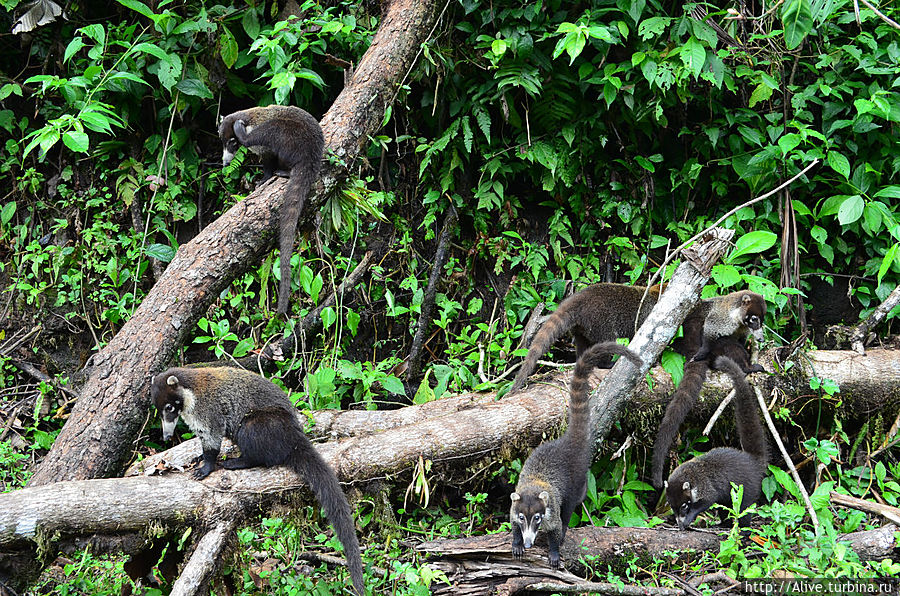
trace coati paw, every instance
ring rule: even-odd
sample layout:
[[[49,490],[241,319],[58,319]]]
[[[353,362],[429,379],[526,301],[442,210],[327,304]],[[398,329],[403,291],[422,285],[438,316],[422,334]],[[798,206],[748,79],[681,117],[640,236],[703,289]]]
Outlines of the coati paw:
[[[512,554],[515,559],[519,559],[523,557],[525,550],[523,546],[515,546],[515,544],[512,548]]]
[[[193,477],[197,480],[201,480],[205,478],[211,474],[214,469],[214,465],[209,465],[203,464],[200,468],[195,470],[191,473]]]
[[[554,556],[555,555],[551,554],[549,556],[549,563],[550,567],[554,569],[558,569],[560,565],[560,558],[558,554]]]

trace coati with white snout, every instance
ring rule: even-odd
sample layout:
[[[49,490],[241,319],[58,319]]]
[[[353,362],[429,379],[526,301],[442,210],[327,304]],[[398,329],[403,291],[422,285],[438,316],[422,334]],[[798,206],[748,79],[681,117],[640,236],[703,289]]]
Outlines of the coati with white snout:
[[[214,471],[223,436],[231,438],[240,449],[240,456],[223,462],[224,469],[236,470],[250,467],[287,465],[305,480],[324,510],[343,546],[353,586],[359,596],[364,596],[363,570],[360,552],[351,510],[334,472],[319,454],[305,434],[296,414],[296,410],[284,392],[267,379],[246,370],[228,367],[209,367],[205,368],[171,368],[152,378],[151,397],[161,415],[164,441],[170,440],[180,416],[200,439],[202,447],[202,466],[192,474],[201,480]]]
[[[229,114],[221,122],[218,132],[223,144],[223,167],[228,165],[241,145],[248,147],[252,152],[260,156],[263,167],[262,183],[275,174],[284,175],[289,172],[289,181],[285,191],[280,214],[279,235],[280,277],[277,312],[283,314],[287,312],[290,300],[291,280],[290,261],[299,217],[309,190],[320,169],[324,145],[324,136],[318,121],[303,109],[291,106],[270,105],[266,107],[255,107]]]
[[[735,408],[736,426],[742,449],[726,447],[715,448],[700,456],[683,463],[674,470],[665,484],[667,500],[674,513],[678,527],[683,530],[690,526],[696,517],[716,503],[731,506],[731,484],[743,485],[742,510],[758,500],[768,460],[768,449],[758,413],[757,401],[741,367],[728,357],[718,356],[714,362],[717,369],[727,373],[732,379],[736,393]],[[738,524],[745,527],[749,522],[749,515],[743,515]]]
[[[693,357],[694,362],[707,359],[710,353],[712,342],[719,338],[730,337],[743,342],[751,332],[758,341],[763,340],[762,327],[767,309],[765,299],[759,294],[748,291],[738,291],[723,296],[710,299],[712,305],[704,320],[702,345]]]
[[[711,362],[715,363],[718,357],[723,356],[738,364],[745,375],[757,372],[766,372],[760,364],[751,364],[749,352],[742,342],[730,336],[727,336],[710,342],[710,354],[708,359],[697,361],[689,361],[685,363],[683,377],[670,399],[656,437],[653,450],[651,478],[653,486],[657,488],[663,488],[663,470],[666,457],[683,421],[694,406],[706,379]]]
[[[539,359],[558,339],[571,330],[575,341],[576,355],[580,355],[589,345],[622,337],[630,338],[634,335],[636,318],[638,326],[646,319],[659,297],[660,285],[652,286],[644,299],[645,287],[597,282],[564,299],[543,324],[536,335],[508,393],[512,394],[520,390],[536,367]],[[728,336],[744,340],[752,328],[747,323],[755,325],[765,316],[765,300],[758,294],[746,290],[704,300],[688,314],[682,324],[683,336],[672,344],[676,351],[689,358],[718,337]]]
[[[570,385],[570,398],[567,429],[562,437],[537,447],[523,464],[515,490],[511,495],[510,521],[512,528],[512,553],[515,558],[522,557],[526,548],[531,548],[539,531],[545,532],[548,540],[550,567],[559,567],[559,549],[564,539],[571,515],[585,498],[587,475],[591,460],[589,423],[590,413],[588,400],[590,391],[589,376],[599,360],[613,354],[624,356],[637,366],[641,365],[641,359],[627,348],[613,341],[591,345],[578,358]]]

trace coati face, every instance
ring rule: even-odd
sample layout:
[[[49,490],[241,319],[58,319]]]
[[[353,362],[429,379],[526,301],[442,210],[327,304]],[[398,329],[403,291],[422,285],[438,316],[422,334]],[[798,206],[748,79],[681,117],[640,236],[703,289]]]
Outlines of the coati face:
[[[521,495],[515,492],[511,494],[512,505],[510,511],[510,523],[518,526],[522,534],[525,549],[531,548],[536,538],[542,522],[549,513],[549,506],[550,496],[547,491],[543,491],[536,496],[532,494],[525,494]]]
[[[233,129],[227,127],[231,129],[228,137],[222,137],[223,145],[223,154],[222,159],[223,163],[223,167],[227,166],[233,159],[240,146],[238,139],[234,136]]]
[[[667,500],[674,513],[679,530],[683,530],[687,529],[697,516],[704,511],[709,508],[701,499],[697,488],[691,486],[690,482],[685,481],[678,487],[678,481],[674,481],[670,484],[667,480],[664,484]]]
[[[763,340],[762,327],[766,312],[766,304],[765,300],[761,295],[751,292],[745,292],[741,295],[738,307],[733,310],[732,315],[736,322],[749,330],[757,340]]]
[[[193,393],[182,386],[177,376],[172,374],[162,373],[153,378],[151,386],[151,397],[156,407],[160,413],[163,433],[163,441],[169,441],[172,437],[178,420],[184,410],[192,407]]]

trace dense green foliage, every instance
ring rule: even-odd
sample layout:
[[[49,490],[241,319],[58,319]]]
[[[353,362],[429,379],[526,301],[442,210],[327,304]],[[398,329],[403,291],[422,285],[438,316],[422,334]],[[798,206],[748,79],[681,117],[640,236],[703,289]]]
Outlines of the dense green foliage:
[[[323,310],[324,331],[281,366],[278,381],[293,389],[301,407],[320,408],[431,400],[450,390],[498,389],[530,311],[541,300],[552,308],[571,288],[599,280],[645,282],[672,249],[726,213],[820,161],[788,189],[739,210],[723,223],[737,231],[735,250],[714,271],[708,295],[748,286],[768,298],[770,338],[795,339],[801,331],[812,279],[852,275],[853,296],[867,313],[900,281],[900,146],[894,140],[900,116],[900,32],[863,5],[857,18],[852,0],[785,0],[779,4],[750,2],[740,20],[729,7],[648,0],[541,1],[449,0],[443,18],[368,149],[368,160],[325,206],[320,237],[306,236],[293,260],[294,314],[303,316],[331,292],[374,239],[391,242],[391,249],[353,301]],[[6,149],[0,157],[0,280],[4,291],[0,318],[0,407],[16,421],[17,443],[0,440],[0,486],[9,491],[28,480],[20,459],[47,450],[61,424],[53,414],[70,406],[59,385],[126,322],[156,279],[151,258],[165,264],[185,240],[250,190],[256,173],[241,156],[222,170],[215,117],[254,104],[292,103],[321,116],[343,87],[342,61],[358,63],[378,25],[378,6],[353,0],[302,3],[297,17],[279,16],[277,3],[160,3],[120,0],[116,3],[72,2],[67,16],[27,35],[0,37],[0,137]],[[827,494],[834,486],[865,498],[873,486],[893,505],[900,496],[900,470],[891,462],[860,466],[836,455],[885,438],[878,424],[846,432],[840,418],[815,417],[813,428],[800,428],[784,409],[780,420],[800,437],[791,444],[824,465],[814,497],[825,537],[814,540],[793,482],[778,468],[767,478],[764,534],[780,546],[750,559],[735,537],[714,563],[740,576],[763,577],[785,567],[819,575],[897,573],[895,568],[868,568],[833,542],[836,533],[864,526],[861,514],[828,512]],[[419,594],[434,580],[400,542],[407,534],[448,535],[500,529],[516,461],[459,495],[446,488],[429,503],[429,470],[417,470],[408,495],[419,495],[421,507],[396,503],[396,523],[371,522],[383,538],[366,556],[389,571],[380,589]],[[285,331],[285,323],[272,316],[276,269],[272,255],[223,293],[198,324],[186,360],[242,357]],[[656,524],[640,454],[652,441],[594,465],[581,523]],[[450,205],[460,213],[451,256],[442,273],[424,382],[408,399],[401,371],[421,309],[437,234]],[[266,580],[285,594],[310,590],[310,585],[292,585],[298,544],[272,542],[282,531],[281,520],[269,520],[239,537],[256,550],[287,549]],[[31,385],[3,351],[38,322],[45,340],[17,346],[49,371],[55,384]],[[60,593],[118,591],[116,564],[92,561],[107,571],[83,588],[54,588]],[[646,565],[593,569],[595,577],[645,581]],[[841,396],[826,380],[810,390],[831,413]],[[234,568],[243,589],[254,590],[250,558]],[[25,6],[4,0],[7,27]],[[664,584],[661,571],[681,572],[663,561],[649,571]],[[898,21],[900,9],[888,5],[882,12]],[[90,561],[71,562],[75,574]]]

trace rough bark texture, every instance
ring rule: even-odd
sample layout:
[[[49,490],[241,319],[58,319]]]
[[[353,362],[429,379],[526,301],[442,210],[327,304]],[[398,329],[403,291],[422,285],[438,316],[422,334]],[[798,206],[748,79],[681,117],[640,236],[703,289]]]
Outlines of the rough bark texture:
[[[39,543],[51,554],[56,543],[78,535],[144,533],[150,524],[176,529],[187,523],[204,528],[234,516],[235,510],[261,511],[276,498],[295,495],[301,481],[285,467],[217,472],[201,483],[179,474],[152,476],[159,471],[186,466],[200,453],[199,441],[191,440],[163,453],[145,459],[129,471],[142,477],[58,483],[43,487],[32,487],[0,495],[0,581],[4,569],[21,561],[15,557],[24,552],[31,556]],[[395,476],[413,467],[420,457],[434,462],[433,475],[464,469],[479,458],[505,458],[522,453],[557,432],[563,422],[568,392],[566,385],[570,372],[556,374],[554,383],[533,383],[518,394],[496,402],[490,394],[469,394],[390,412],[316,412],[313,434],[346,436],[317,447],[342,481],[358,483]],[[900,404],[896,396],[900,382],[900,351],[870,350],[865,357],[851,352],[814,351],[802,356],[819,376],[833,378],[841,385],[845,407],[859,411],[878,409],[864,400],[874,398],[882,406]],[[653,370],[655,392],[641,382],[622,424],[638,416],[658,418],[672,384],[658,367]],[[726,377],[714,372],[698,408],[702,413],[714,410],[716,400],[709,395],[724,396],[731,387]],[[793,385],[808,391],[808,380],[800,375],[805,368],[797,365],[794,378],[774,377],[767,380],[788,393]],[[892,540],[863,535],[866,553],[881,552]],[[620,535],[609,543],[624,549],[638,542],[639,533],[626,540]],[[894,387],[894,398],[887,402],[878,387]],[[508,536],[501,536],[504,547],[497,552],[508,553]],[[580,538],[566,541],[568,549],[582,543]],[[491,568],[483,572],[493,578],[499,570]],[[614,371],[597,371],[600,378]],[[467,561],[460,569],[474,563]]]
[[[433,593],[450,595],[513,594],[531,584],[548,581],[575,584],[585,581],[569,571],[551,569],[547,563],[547,551],[543,545],[535,545],[520,562],[512,558],[509,534],[492,534],[470,538],[438,540],[420,544],[416,550],[430,556],[430,565],[445,572],[453,585],[435,584]],[[565,543],[561,547],[561,556],[568,569],[576,570],[580,567],[579,558],[587,556],[592,558],[593,564],[606,563],[616,569],[636,554],[638,561],[671,560],[673,551],[679,551],[671,566],[696,560],[703,551],[716,555],[720,548],[720,536],[714,533],[671,529],[582,527],[569,529]],[[893,556],[896,551],[892,538],[895,526],[890,525],[879,529],[842,535],[837,539],[848,544],[864,559],[877,559]]]
[[[118,474],[131,449],[133,440],[147,416],[149,401],[146,397],[151,373],[164,369],[207,306],[237,277],[259,261],[272,246],[286,180],[273,179],[222,215],[190,242],[183,245],[133,316],[107,346],[90,360],[80,399],[50,451],[29,482],[32,487],[57,481],[103,477]],[[339,156],[344,165],[323,167],[322,177],[327,188],[335,187],[368,142],[368,137],[380,128],[384,112],[430,31],[436,13],[434,0],[394,0],[386,9],[385,15],[369,49],[361,60],[349,85],[343,90],[321,122],[326,141],[326,150]],[[324,201],[324,193],[318,192],[308,198],[300,226],[309,228],[310,216]]]

